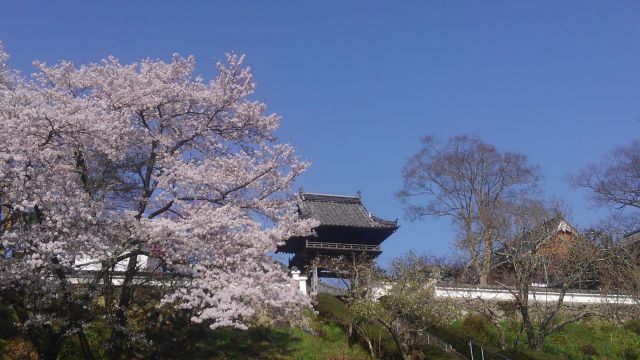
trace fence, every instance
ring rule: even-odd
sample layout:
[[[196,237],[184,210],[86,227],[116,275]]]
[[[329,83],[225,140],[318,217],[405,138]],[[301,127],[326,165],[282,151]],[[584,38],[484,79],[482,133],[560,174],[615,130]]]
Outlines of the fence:
[[[470,360],[485,360],[485,354],[484,348],[480,345],[469,340],[468,344],[469,348]],[[493,352],[490,356],[486,358],[486,359],[512,360],[510,358],[500,354]]]
[[[460,359],[466,360],[468,358],[463,355],[454,349],[452,345],[446,342],[434,335],[428,332],[421,332],[418,337],[419,341],[425,344],[437,347],[448,353],[450,353]]]

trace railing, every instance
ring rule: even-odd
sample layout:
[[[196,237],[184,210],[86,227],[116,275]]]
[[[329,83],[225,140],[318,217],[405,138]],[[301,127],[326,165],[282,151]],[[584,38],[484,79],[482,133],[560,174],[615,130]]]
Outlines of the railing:
[[[448,343],[428,332],[422,332],[419,334],[419,338],[422,343],[437,347],[448,353],[452,354],[459,359],[467,359],[467,357],[463,355],[454,349],[452,345]]]
[[[484,349],[482,346],[472,341],[468,342],[470,357],[471,360],[485,360]],[[505,360],[511,360],[510,358],[501,354],[497,353],[492,353],[488,359]]]
[[[482,346],[472,341],[468,341],[469,351],[469,357],[455,350],[452,345],[448,343],[428,332],[421,332],[419,335],[419,339],[422,343],[437,347],[448,353],[449,353],[461,360],[485,360],[484,350]],[[490,357],[486,358],[505,360],[510,360],[510,358],[494,352]]]
[[[366,251],[380,251],[380,246],[378,245],[357,244],[343,243],[338,243],[318,242],[306,240],[306,248],[322,249],[333,250],[343,250]]]

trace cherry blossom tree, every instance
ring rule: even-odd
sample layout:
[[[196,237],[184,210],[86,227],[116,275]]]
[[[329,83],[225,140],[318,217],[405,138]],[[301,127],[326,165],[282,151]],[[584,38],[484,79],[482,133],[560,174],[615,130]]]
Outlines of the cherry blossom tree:
[[[4,49],[3,43],[0,41],[0,88],[4,88],[9,87],[13,83],[14,79],[14,72],[9,68],[7,63],[9,59],[9,56]]]
[[[279,116],[266,113],[266,104],[250,99],[256,85],[250,68],[243,65],[243,56],[227,55],[226,62],[217,64],[217,76],[208,82],[194,75],[195,58],[174,55],[171,62],[149,59],[125,65],[112,56],[95,64],[79,66],[63,61],[52,66],[36,61],[37,73],[10,88],[0,88],[0,240],[6,255],[0,261],[0,290],[37,294],[40,312],[33,306],[25,314],[25,326],[43,324],[62,335],[82,333],[88,319],[77,314],[99,296],[105,300],[105,318],[110,331],[108,350],[112,359],[120,358],[128,343],[127,313],[134,304],[142,273],[161,272],[156,283],[166,284],[160,305],[171,305],[191,312],[193,322],[210,324],[212,328],[223,326],[246,328],[258,316],[293,319],[310,301],[293,287],[286,273],[269,257],[278,243],[290,236],[306,234],[314,223],[297,219],[290,183],[309,165],[296,157],[291,146],[279,142],[274,134],[279,124]],[[51,312],[51,303],[61,305]]]

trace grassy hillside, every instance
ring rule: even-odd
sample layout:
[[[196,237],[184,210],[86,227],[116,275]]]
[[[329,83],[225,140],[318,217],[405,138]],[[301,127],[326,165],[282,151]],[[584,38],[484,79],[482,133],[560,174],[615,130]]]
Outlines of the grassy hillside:
[[[640,360],[640,320],[630,321],[623,325],[614,325],[600,319],[593,319],[569,325],[560,332],[550,335],[542,351],[530,351],[523,347],[510,350],[502,350],[498,348],[497,334],[492,326],[477,316],[470,315],[448,327],[431,329],[433,333],[454,346],[461,353],[469,356],[468,341],[483,345],[485,358],[500,359],[499,355],[507,356],[514,360],[556,360],[563,359],[582,360],[609,359]],[[338,299],[326,294],[319,294],[317,308],[321,319],[327,322],[344,323],[348,320],[349,314],[347,309]],[[391,358],[399,357],[392,340],[383,329],[379,329],[382,347],[386,349],[386,354]],[[451,355],[443,352],[436,348],[425,347],[425,356],[429,359],[454,359]],[[511,344],[515,336],[515,330],[511,328],[506,336]],[[479,349],[475,349],[474,356],[480,356]]]
[[[522,347],[509,351],[498,350],[497,335],[493,327],[473,316],[469,316],[463,320],[457,322],[445,329],[436,329],[438,334],[459,349],[467,344],[469,340],[486,345],[484,354],[499,353],[507,355],[513,359],[570,359],[574,360],[609,359],[640,360],[640,321],[630,321],[623,325],[615,325],[600,319],[592,319],[569,325],[562,330],[549,336],[546,341],[541,351],[531,351]],[[516,333],[512,327],[507,333],[508,342],[512,344]]]
[[[308,330],[286,327],[259,327],[244,331],[232,329],[219,329],[212,331],[206,327],[187,323],[177,325],[172,329],[162,329],[154,333],[148,333],[146,341],[128,355],[132,359],[262,359],[299,360],[370,359],[368,351],[359,343],[350,344],[345,329],[350,315],[345,305],[331,295],[319,294],[317,307],[318,315],[310,315]],[[451,344],[463,354],[468,354],[468,340],[485,345],[485,359],[499,358],[494,354],[508,355],[513,360],[572,359],[576,360],[607,359],[640,360],[640,320],[628,322],[624,325],[616,325],[600,320],[592,320],[570,325],[562,331],[550,336],[542,351],[532,352],[521,348],[514,351],[502,351],[497,348],[497,337],[493,328],[478,317],[470,316],[445,328],[433,329],[434,333]],[[18,336],[11,314],[0,306],[0,359],[35,359],[30,343]],[[368,331],[378,334],[376,346],[383,350],[384,359],[400,359],[394,343],[386,331],[372,322]],[[71,337],[66,343],[59,359],[81,359],[75,337]],[[94,324],[86,333],[96,349],[106,336],[100,324]],[[426,359],[455,359],[450,355],[437,348],[427,346],[422,350]],[[97,359],[105,358],[99,351],[95,354]],[[508,337],[513,340],[514,333],[510,330]]]
[[[640,320],[631,321],[622,326],[615,326],[603,321],[594,320],[592,321],[579,323],[570,325],[561,332],[551,336],[544,348],[545,352],[551,354],[558,354],[570,359],[618,359],[633,360],[640,359]]]
[[[349,347],[346,334],[339,326],[314,321],[312,332],[289,328],[272,328],[260,327],[244,331],[232,329],[218,329],[214,331],[203,329],[193,329],[183,336],[167,337],[164,344],[156,344],[159,351],[147,352],[137,352],[133,357],[140,359],[266,359],[293,360],[304,359],[315,360],[338,359],[369,359],[368,353],[358,345]],[[0,359],[36,359],[31,347],[24,339],[15,337],[0,340]],[[70,338],[58,359],[81,359],[80,352],[74,338]],[[100,359],[103,354],[96,354]],[[155,347],[151,343],[150,348]]]
[[[297,329],[281,328],[259,328],[246,331],[234,330],[216,330],[198,341],[197,346],[190,356],[194,358],[213,359],[296,359],[322,360],[327,359],[369,359],[368,353],[357,345],[350,348],[347,342],[347,337],[343,330],[335,325],[318,323],[313,326],[317,335]]]

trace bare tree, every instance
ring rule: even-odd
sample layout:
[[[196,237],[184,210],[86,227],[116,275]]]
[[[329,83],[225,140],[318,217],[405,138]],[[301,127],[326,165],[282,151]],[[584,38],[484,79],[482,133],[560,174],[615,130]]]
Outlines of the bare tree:
[[[595,269],[597,273],[597,284],[599,292],[604,295],[608,295],[611,300],[602,305],[600,310],[608,320],[622,322],[629,319],[638,318],[640,314],[640,283],[640,245],[636,242],[614,242],[611,235],[602,231],[592,230],[586,235],[595,243],[603,247],[609,256],[603,257],[600,265]]]
[[[571,183],[577,187],[587,189],[592,200],[595,205],[605,207],[613,210],[618,224],[627,224],[627,230],[634,230],[640,214],[640,140],[635,140],[628,146],[616,148],[604,157],[600,163],[590,165],[570,177]]]
[[[601,268],[601,289],[605,292],[630,296],[635,300],[636,304],[640,303],[640,242],[637,235],[625,237],[625,233],[638,230],[638,222],[640,218],[640,140],[634,140],[631,144],[616,148],[604,156],[599,163],[589,165],[569,178],[574,186],[588,190],[590,198],[596,206],[608,208],[611,212],[609,218],[605,220],[601,226],[608,233],[612,235],[608,240],[609,246],[615,255],[607,266]],[[625,306],[622,312],[638,311]]]
[[[454,137],[443,143],[430,136],[422,139],[422,149],[408,160],[403,170],[404,186],[396,195],[404,205],[409,219],[416,220],[426,217],[450,217],[459,234],[458,246],[469,254],[470,260],[469,266],[478,276],[481,284],[486,285],[491,267],[491,256],[508,203],[536,192],[540,177],[538,168],[529,164],[525,155],[501,151],[477,138],[464,135]]]
[[[557,206],[547,207],[538,202],[528,202],[516,208],[511,217],[511,233],[500,240],[500,248],[496,253],[502,262],[503,266],[513,277],[499,281],[501,285],[511,293],[520,322],[520,335],[524,333],[529,349],[539,349],[548,335],[571,323],[595,314],[593,308],[573,306],[565,303],[565,296],[568,290],[592,287],[597,279],[597,268],[610,259],[611,254],[579,234],[567,223],[563,220],[564,216]],[[540,282],[545,286],[535,288]]]

